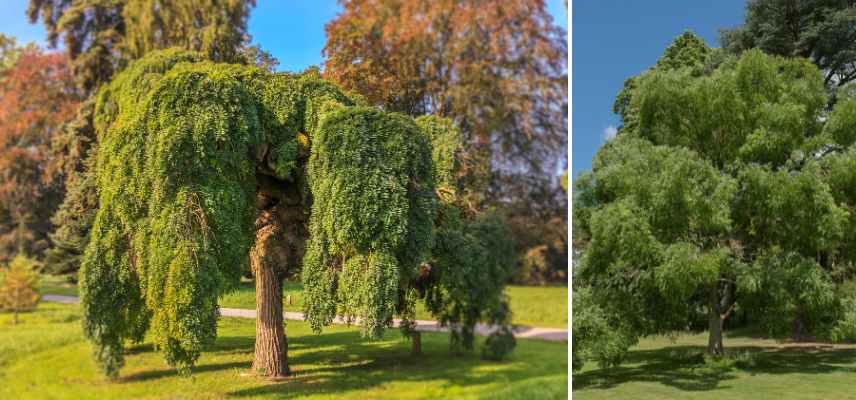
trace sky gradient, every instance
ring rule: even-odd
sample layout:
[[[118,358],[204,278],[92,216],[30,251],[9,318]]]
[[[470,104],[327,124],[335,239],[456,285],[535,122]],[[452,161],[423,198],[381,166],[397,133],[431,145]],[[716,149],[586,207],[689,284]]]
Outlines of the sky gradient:
[[[597,150],[621,123],[612,110],[612,105],[626,78],[636,75],[654,64],[673,38],[686,30],[691,30],[704,39],[711,47],[718,47],[718,29],[733,27],[741,23],[744,13],[744,0],[714,0],[692,1],[667,0],[647,1],[597,0],[573,0],[572,93],[572,176],[577,177],[580,172],[591,169],[591,161]]]

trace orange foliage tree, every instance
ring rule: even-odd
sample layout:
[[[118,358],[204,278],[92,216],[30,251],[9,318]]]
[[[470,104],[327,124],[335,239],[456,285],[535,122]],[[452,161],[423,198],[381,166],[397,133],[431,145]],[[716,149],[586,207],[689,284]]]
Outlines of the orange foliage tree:
[[[555,24],[542,0],[495,0],[473,1],[445,0],[353,0],[340,2],[343,10],[327,27],[324,73],[346,89],[363,95],[370,102],[386,109],[411,115],[434,114],[451,118],[461,127],[466,143],[462,181],[469,190],[464,198],[478,210],[486,206],[499,206],[504,209],[517,239],[515,245],[522,260],[531,249],[550,247],[552,269],[567,268],[566,217],[567,193],[560,187],[557,172],[563,170],[567,145],[567,43],[565,30]],[[564,273],[550,273],[545,278],[564,280]],[[560,227],[554,232],[541,229],[557,223]]]
[[[556,171],[555,164],[563,162],[567,140],[567,47],[565,30],[554,24],[542,0],[467,1],[447,0],[354,0],[340,3],[345,10],[326,26],[327,40],[324,50],[326,58],[324,73],[347,89],[362,94],[371,102],[391,110],[411,115],[434,114],[452,118],[464,129],[472,155],[480,154],[488,167],[514,172],[526,171],[536,175],[546,171]]]
[[[54,136],[75,111],[78,105],[78,96],[65,57],[55,53],[45,53],[31,47],[23,50],[11,67],[0,72],[0,260],[7,260],[14,254],[39,255],[48,245],[47,234],[50,230],[50,217],[61,197],[61,186],[53,177],[51,143]]]

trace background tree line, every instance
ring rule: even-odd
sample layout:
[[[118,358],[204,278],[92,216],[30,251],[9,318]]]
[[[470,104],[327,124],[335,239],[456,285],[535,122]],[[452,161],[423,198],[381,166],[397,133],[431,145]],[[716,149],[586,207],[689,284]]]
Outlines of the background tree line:
[[[515,281],[537,284],[565,281],[567,272],[566,197],[556,173],[564,168],[567,140],[567,49],[565,32],[554,24],[542,1],[484,2],[373,0],[341,2],[342,12],[328,24],[323,75],[384,109],[416,116],[428,113],[451,118],[463,130],[467,168],[458,174],[467,182],[466,204],[474,210],[499,209],[513,233],[517,263]],[[269,53],[251,44],[246,25],[254,0],[207,1],[113,0],[31,0],[27,15],[31,22],[45,24],[49,46],[62,52],[47,52],[32,46],[18,47],[11,38],[4,39],[2,66],[4,113],[0,118],[3,154],[15,168],[5,169],[0,197],[0,258],[7,260],[20,253],[42,260],[47,272],[72,274],[78,269],[97,205],[93,167],[97,151],[93,107],[95,94],[129,63],[155,50],[176,47],[200,52],[212,61],[259,65],[273,71],[278,63]],[[34,91],[33,84],[46,86]]]

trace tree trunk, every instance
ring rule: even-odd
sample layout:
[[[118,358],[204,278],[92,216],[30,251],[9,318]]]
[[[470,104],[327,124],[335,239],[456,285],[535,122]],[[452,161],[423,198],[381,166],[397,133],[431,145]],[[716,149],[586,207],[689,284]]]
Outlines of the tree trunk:
[[[289,374],[287,359],[287,342],[283,317],[281,278],[276,271],[277,267],[266,261],[265,257],[259,257],[258,253],[254,252],[252,262],[255,276],[256,296],[256,334],[254,360],[252,367],[257,373],[264,374],[271,377],[283,377]]]
[[[287,351],[287,340],[284,327],[282,284],[286,277],[293,277],[299,272],[304,250],[304,242],[306,237],[304,208],[301,202],[300,185],[277,180],[267,175],[258,175],[257,207],[258,213],[255,223],[256,239],[249,255],[256,288],[256,338],[252,368],[258,373],[273,377],[283,377],[289,374]]]
[[[422,352],[421,336],[421,332],[418,331],[414,331],[411,335],[412,347],[411,355],[420,355]]]
[[[720,312],[720,302],[718,288],[715,284],[710,290],[708,310],[709,318],[709,338],[707,352],[709,355],[718,356],[723,354],[723,341],[722,337],[723,319]]]

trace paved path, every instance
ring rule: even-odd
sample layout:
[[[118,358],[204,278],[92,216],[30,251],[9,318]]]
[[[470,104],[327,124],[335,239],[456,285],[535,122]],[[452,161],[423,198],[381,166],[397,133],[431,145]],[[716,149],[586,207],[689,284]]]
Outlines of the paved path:
[[[514,326],[514,333],[516,338],[525,339],[538,339],[552,341],[568,341],[568,332],[564,329],[531,327],[525,326]],[[220,308],[221,316],[247,318],[256,318],[256,310],[230,308]],[[417,330],[421,331],[438,332],[444,332],[448,331],[448,327],[442,327],[437,321],[416,320]],[[41,300],[66,304],[73,304],[78,302],[78,298],[73,296],[51,295],[44,295]],[[496,327],[482,324],[477,324],[475,330],[477,334],[484,336],[488,335],[496,329]],[[304,321],[304,313],[285,311],[284,318],[288,320]],[[332,323],[339,324],[347,324],[348,322],[341,318],[336,318]],[[394,326],[398,326],[400,320],[395,319]]]

